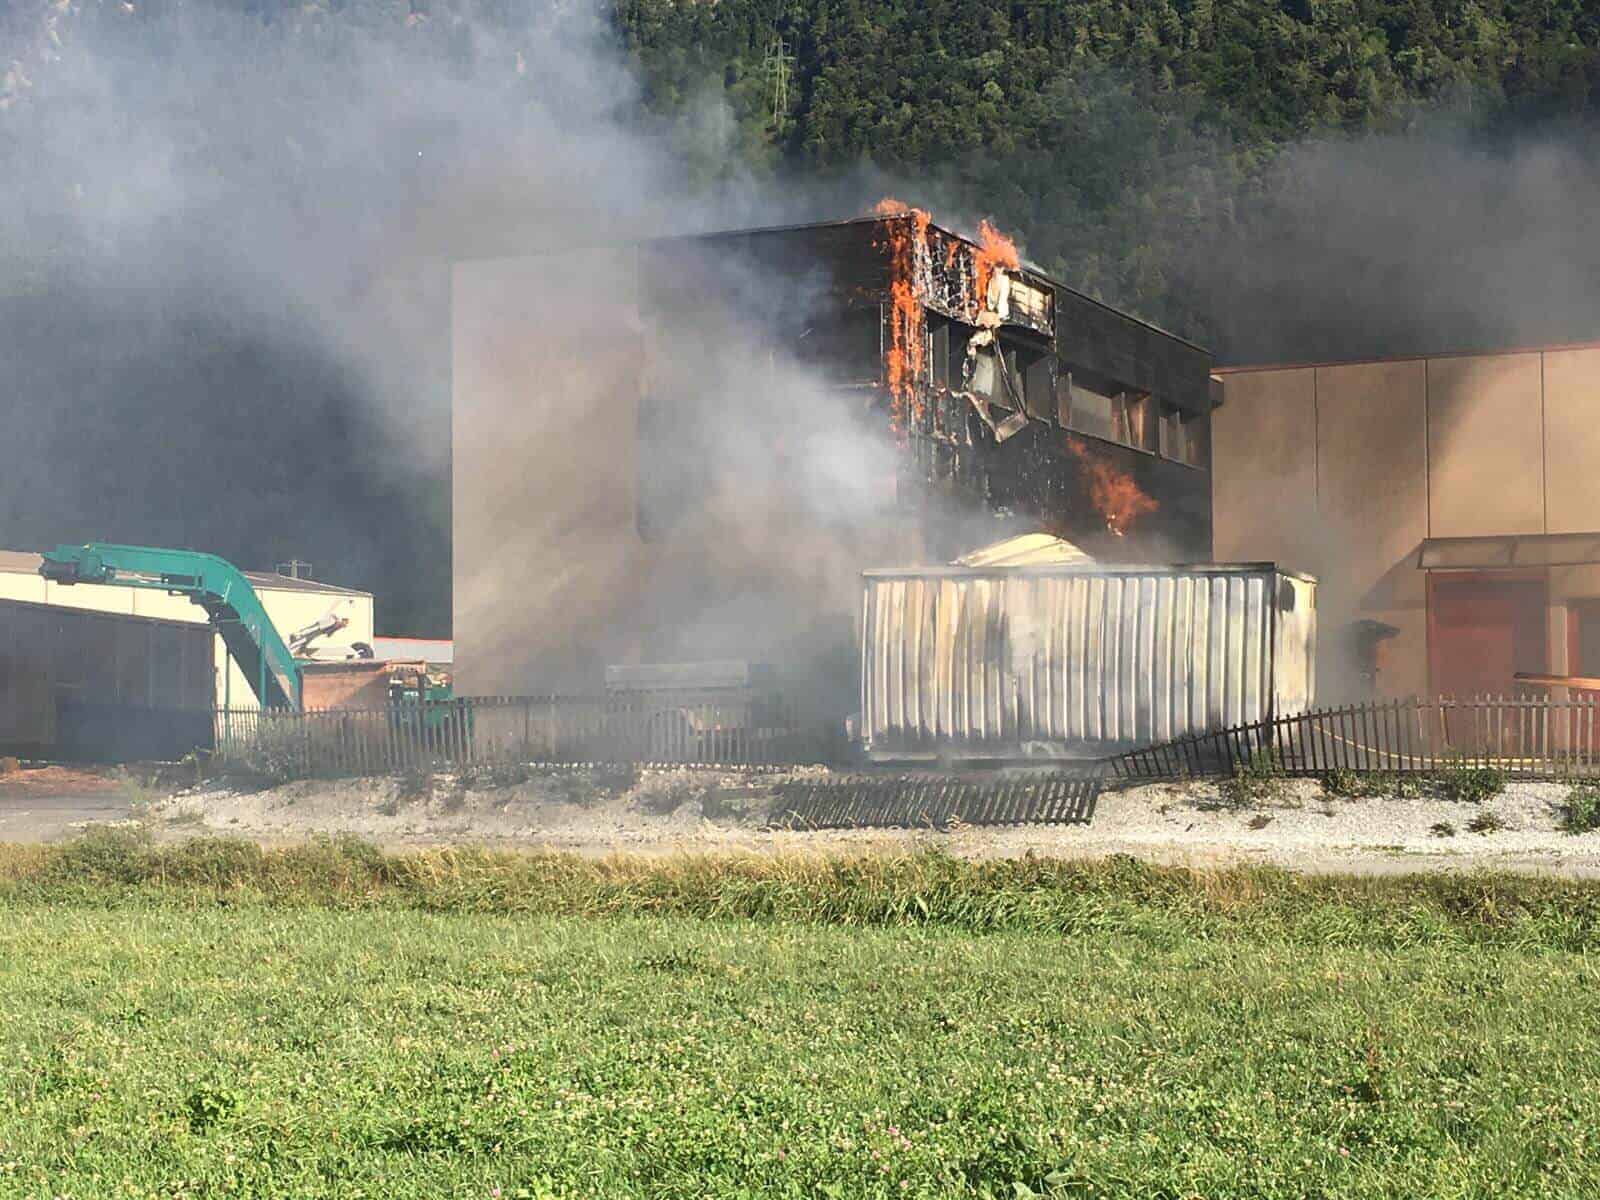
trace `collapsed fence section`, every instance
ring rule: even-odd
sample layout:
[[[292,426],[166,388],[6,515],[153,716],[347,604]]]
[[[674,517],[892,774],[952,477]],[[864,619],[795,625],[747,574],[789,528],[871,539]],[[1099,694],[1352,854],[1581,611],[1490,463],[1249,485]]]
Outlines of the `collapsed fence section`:
[[[477,697],[403,703],[375,709],[284,710],[219,710],[214,716],[214,754],[218,761],[278,776],[325,774],[377,774],[442,765],[461,766],[517,762],[601,762],[742,765],[778,765],[837,761],[844,751],[843,733],[822,722],[807,719],[785,698],[676,693],[667,698],[645,695],[603,696]]]
[[[1098,764],[1086,764],[1080,768],[983,780],[937,775],[884,776],[865,775],[798,781],[787,786],[775,815],[779,825],[797,829],[872,828],[953,828],[963,824],[977,826],[1085,823],[1091,819],[1101,784]]]
[[[1594,697],[1560,700],[1543,697],[1480,697],[1400,700],[1323,709],[1236,726],[1119,754],[1106,761],[1107,779],[1142,781],[1232,774],[1261,765],[1286,774],[1318,776],[1337,771],[1405,773],[1429,773],[1459,767],[1483,767],[1526,778],[1600,777],[1600,710]]]

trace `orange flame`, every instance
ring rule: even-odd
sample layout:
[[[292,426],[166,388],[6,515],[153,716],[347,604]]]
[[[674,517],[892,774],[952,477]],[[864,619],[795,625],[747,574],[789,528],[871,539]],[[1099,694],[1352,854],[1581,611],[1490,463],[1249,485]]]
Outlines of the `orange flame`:
[[[885,198],[872,208],[873,215],[884,217],[910,216],[910,222],[894,221],[887,226],[887,246],[890,262],[890,341],[886,361],[886,380],[890,396],[891,424],[899,431],[908,417],[915,419],[921,416],[919,384],[925,349],[925,316],[916,285],[916,264],[918,248],[924,246],[931,221],[930,214],[892,198]]]
[[[1001,267],[1011,270],[1019,270],[1020,260],[1015,244],[1009,237],[998,231],[990,221],[983,219],[979,225],[979,244],[974,254],[976,302],[979,308],[985,304],[989,285],[996,268]]]
[[[1144,515],[1159,510],[1159,503],[1141,490],[1131,475],[1092,455],[1080,440],[1069,435],[1066,439],[1067,447],[1078,459],[1086,471],[1090,501],[1104,520],[1107,530],[1118,537],[1123,536],[1135,520]]]

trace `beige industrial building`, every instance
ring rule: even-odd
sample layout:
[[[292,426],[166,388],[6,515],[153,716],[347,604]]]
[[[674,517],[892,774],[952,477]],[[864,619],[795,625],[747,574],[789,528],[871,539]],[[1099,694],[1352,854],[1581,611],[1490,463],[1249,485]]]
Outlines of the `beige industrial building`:
[[[0,599],[202,625],[208,621],[205,611],[186,597],[149,589],[106,585],[65,585],[44,579],[38,572],[42,559],[36,553],[0,551]],[[244,572],[281,636],[313,623],[332,611],[350,622],[335,639],[342,644],[374,642],[374,603],[372,594],[313,580],[263,572]],[[216,704],[220,707],[253,708],[258,706],[250,685],[217,636],[213,655]]]
[[[1272,560],[1313,573],[1320,579],[1319,700],[1514,693],[1527,687],[1517,673],[1600,676],[1600,344],[1394,360],[1218,369],[1225,401],[1213,417],[1213,531],[1217,561]]]

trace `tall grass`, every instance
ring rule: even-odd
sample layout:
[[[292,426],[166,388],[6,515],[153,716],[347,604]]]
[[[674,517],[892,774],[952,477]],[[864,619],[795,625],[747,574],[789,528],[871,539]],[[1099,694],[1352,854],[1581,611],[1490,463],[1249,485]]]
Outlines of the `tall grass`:
[[[273,850],[245,840],[203,838],[159,845],[136,831],[105,830],[50,848],[0,846],[0,904],[71,903],[94,906],[247,904],[578,916],[678,916],[868,927],[935,925],[976,932],[1125,932],[1184,937],[1247,933],[1322,943],[1396,946],[1461,941],[1571,948],[1591,946],[1600,936],[1600,883],[1498,874],[1441,874],[1372,878],[1303,875],[1259,866],[1204,870],[1152,866],[1121,855],[1097,861],[1029,857],[971,862],[932,849],[896,856],[693,856],[659,859],[448,849],[387,853],[356,839],[333,839]]]

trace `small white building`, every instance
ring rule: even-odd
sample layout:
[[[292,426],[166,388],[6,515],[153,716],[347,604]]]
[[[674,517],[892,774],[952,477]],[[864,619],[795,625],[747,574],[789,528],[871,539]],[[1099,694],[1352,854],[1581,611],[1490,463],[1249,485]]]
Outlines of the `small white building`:
[[[0,550],[0,599],[201,624],[208,622],[206,611],[185,597],[150,589],[104,584],[59,584],[39,575],[42,558],[36,553]],[[367,593],[314,580],[271,573],[245,571],[247,577],[281,636],[287,636],[331,613],[348,620],[348,624],[328,640],[343,645],[374,642],[374,599]],[[250,685],[217,636],[215,643],[216,704],[220,707],[251,708],[259,706]]]

